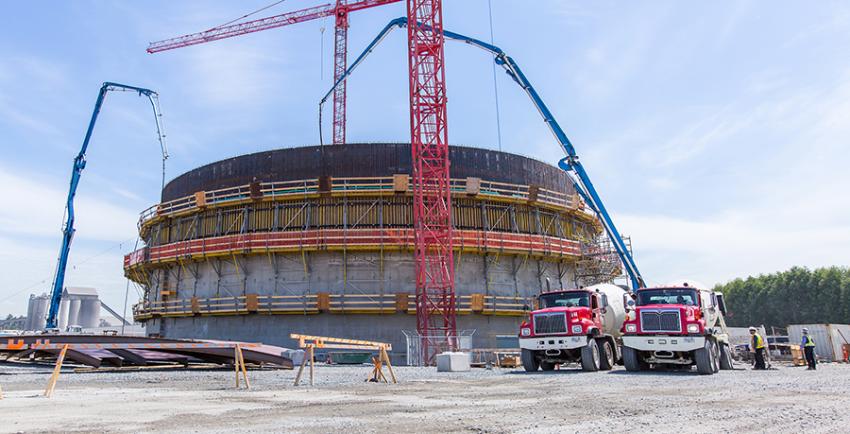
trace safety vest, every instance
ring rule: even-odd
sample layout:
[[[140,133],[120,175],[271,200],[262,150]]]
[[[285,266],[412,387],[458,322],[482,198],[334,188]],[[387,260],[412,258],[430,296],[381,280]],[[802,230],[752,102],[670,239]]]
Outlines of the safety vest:
[[[757,349],[761,349],[765,348],[765,346],[763,338],[757,333],[753,335],[753,339],[755,344],[755,348]]]
[[[815,347],[816,345],[812,338],[809,336],[804,334],[803,339],[805,342],[805,347]]]

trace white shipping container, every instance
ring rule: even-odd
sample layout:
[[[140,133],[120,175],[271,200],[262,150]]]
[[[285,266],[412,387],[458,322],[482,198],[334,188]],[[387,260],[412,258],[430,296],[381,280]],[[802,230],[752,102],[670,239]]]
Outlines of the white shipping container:
[[[802,341],[802,328],[808,328],[809,334],[815,342],[816,346],[815,352],[819,360],[832,361],[843,361],[843,345],[850,342],[850,325],[838,324],[797,324],[788,326],[788,332],[789,338],[792,344],[800,345]]]
[[[749,345],[751,342],[751,336],[749,332],[749,327],[727,327],[730,344],[734,346],[737,345]],[[758,332],[761,336],[766,338],[767,335],[764,326],[759,326],[761,327],[757,327]]]

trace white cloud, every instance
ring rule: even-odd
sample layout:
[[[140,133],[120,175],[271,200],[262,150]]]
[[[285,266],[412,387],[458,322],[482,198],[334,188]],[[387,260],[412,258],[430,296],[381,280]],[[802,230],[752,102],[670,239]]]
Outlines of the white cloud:
[[[662,168],[674,162],[684,165],[685,171],[707,164],[722,164],[716,170],[739,166],[745,170],[725,170],[717,185],[691,184],[693,190],[683,191],[676,206],[639,213],[626,213],[616,217],[621,230],[632,236],[639,263],[645,276],[657,283],[684,275],[711,283],[721,282],[736,277],[785,269],[795,265],[811,266],[848,265],[846,250],[850,242],[850,195],[845,191],[850,183],[850,171],[846,170],[850,147],[850,73],[834,81],[826,81],[816,88],[805,88],[747,105],[743,102],[727,107],[711,118],[682,128],[675,136],[682,137],[644,151],[643,163],[648,169]],[[705,203],[707,193],[717,190],[728,193],[716,203]],[[709,212],[695,215],[686,211],[697,206]],[[671,154],[657,162],[647,156]],[[699,155],[714,157],[705,163],[694,157]]]
[[[52,282],[58,253],[59,237],[52,241],[39,243],[32,240],[21,241],[0,235],[0,313],[26,314],[28,294],[49,293]],[[89,286],[97,288],[103,301],[112,307],[119,310],[123,307],[123,299],[126,282],[122,267],[123,255],[133,249],[133,242],[111,244],[104,248],[100,246],[95,247],[91,243],[75,241],[70,257],[65,280],[66,284],[74,286]],[[135,291],[131,288],[129,303],[134,303],[137,299]]]
[[[636,250],[636,258],[644,276],[654,284],[662,283],[683,276],[712,284],[743,276],[772,272],[796,265],[816,266],[841,265],[850,237],[850,222],[832,226],[820,226],[807,225],[801,220],[774,219],[769,213],[741,212],[714,215],[692,220],[658,214],[650,215],[626,215],[616,216],[621,228],[630,234]]]
[[[67,183],[59,181],[53,184],[36,181],[40,174],[31,172],[26,176],[4,167],[0,167],[0,193],[10,206],[0,207],[0,234],[55,237],[59,238],[65,202],[67,197]],[[83,195],[75,198],[77,237],[81,236],[90,240],[119,241],[133,236],[138,218],[138,210],[130,210],[106,201]]]
[[[181,54],[185,60],[184,66],[192,77],[186,84],[195,88],[193,94],[207,103],[217,105],[235,105],[239,107],[259,107],[264,104],[281,98],[285,91],[286,78],[283,73],[286,64],[277,50],[265,45],[243,43],[237,46],[231,41],[221,41],[216,43],[202,45],[185,49]]]
[[[657,42],[658,30],[667,19],[672,9],[658,6],[640,17],[631,16],[618,20],[617,14],[611,14],[615,21],[602,37],[590,41],[582,56],[586,61],[583,68],[576,69],[573,61],[568,61],[564,68],[569,71],[576,89],[583,93],[582,105],[593,104],[613,98],[621,93],[627,82],[634,79],[639,68],[643,67],[649,58],[649,54]]]
[[[61,237],[61,225],[66,195],[67,182],[46,180],[37,173],[22,174],[0,165],[0,192],[9,206],[0,207],[0,313],[25,313],[28,294],[49,291],[55,269]],[[90,193],[76,197],[76,228],[65,281],[72,285],[97,287],[101,292],[101,298],[114,307],[123,304],[124,279],[122,265],[123,255],[133,250],[138,212],[95,197]]]
[[[62,135],[58,128],[34,114],[24,109],[20,106],[9,102],[0,94],[0,117],[2,117],[4,123],[28,130],[42,136],[50,137],[55,139],[61,137]]]

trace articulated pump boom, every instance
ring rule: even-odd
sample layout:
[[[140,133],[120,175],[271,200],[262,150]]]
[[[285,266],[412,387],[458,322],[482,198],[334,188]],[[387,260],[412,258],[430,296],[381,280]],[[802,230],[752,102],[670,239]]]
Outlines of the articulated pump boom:
[[[505,71],[526,93],[541,115],[567,156],[559,161],[559,167],[568,173],[576,191],[599,218],[621,261],[629,278],[632,289],[635,290],[645,286],[645,282],[637,267],[630,252],[613,222],[602,200],[581,163],[573,145],[540,96],[528,80],[516,62],[500,48],[480,40],[449,31],[444,30],[443,33],[446,38],[459,41],[484,50],[492,54],[497,65],[501,66]],[[392,20],[364,50],[321,100],[319,104],[319,123],[320,143],[322,139],[322,107],[332,93],[375,48],[395,28],[408,26],[408,19],[403,17]]]
[[[136,92],[140,96],[146,96],[150,102],[154,113],[157,132],[162,154],[163,170],[163,182],[164,184],[165,161],[168,157],[167,150],[164,139],[157,93],[148,89],[109,82],[104,82],[100,89],[81,149],[73,162],[69,192],[66,203],[65,220],[62,231],[63,235],[56,271],[52,287],[49,311],[46,323],[46,328],[51,329],[57,327],[57,320],[71,243],[75,231],[74,226],[75,221],[74,200],[82,172],[86,165],[86,152],[99,114],[107,93],[111,91],[125,91]]]

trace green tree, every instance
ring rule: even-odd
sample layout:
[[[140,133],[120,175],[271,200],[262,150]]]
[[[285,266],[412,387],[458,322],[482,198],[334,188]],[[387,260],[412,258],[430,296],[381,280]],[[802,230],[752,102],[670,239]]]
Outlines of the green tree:
[[[793,267],[787,271],[748,277],[744,279],[739,278],[716,286],[715,290],[724,293],[730,314],[728,324],[735,326],[746,326],[760,324],[767,326],[785,327],[789,324],[812,323],[850,323],[850,267],[830,267],[811,270],[804,267]]]

